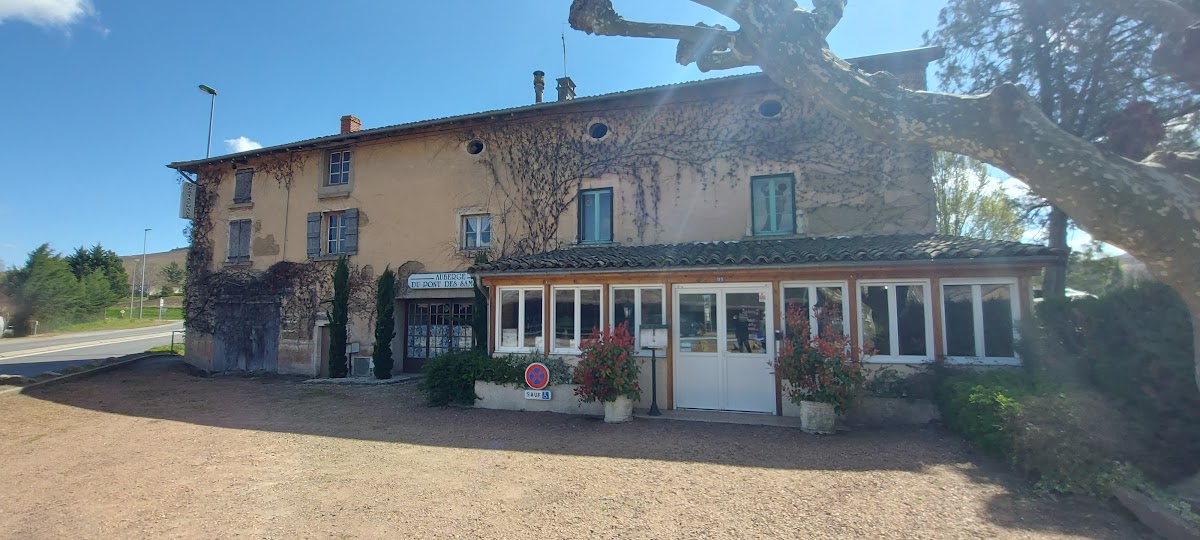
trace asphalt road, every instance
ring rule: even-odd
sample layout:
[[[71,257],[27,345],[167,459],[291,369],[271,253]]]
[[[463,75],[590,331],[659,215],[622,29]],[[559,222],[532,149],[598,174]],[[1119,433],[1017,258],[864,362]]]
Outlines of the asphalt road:
[[[170,344],[172,330],[183,330],[182,321],[164,325],[137,329],[78,333],[44,337],[0,339],[0,374],[34,376],[49,371],[54,371],[100,359],[142,352],[153,347]]]

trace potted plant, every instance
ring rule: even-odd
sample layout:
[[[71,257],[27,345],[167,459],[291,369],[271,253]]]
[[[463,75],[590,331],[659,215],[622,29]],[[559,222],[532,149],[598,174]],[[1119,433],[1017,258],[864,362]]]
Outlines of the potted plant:
[[[606,423],[622,423],[631,421],[633,401],[640,398],[638,379],[640,370],[639,361],[635,356],[634,339],[628,330],[627,325],[623,323],[614,329],[593,330],[591,336],[582,340],[580,361],[573,374],[572,383],[579,385],[574,391],[582,403],[601,401],[604,405]]]
[[[806,433],[833,434],[837,415],[843,413],[864,381],[863,359],[852,350],[848,336],[843,332],[840,315],[834,307],[818,309],[816,318],[819,331],[814,334],[807,306],[790,306],[785,315],[786,336],[775,362],[775,369],[788,385],[786,392],[791,401],[800,406],[801,428]]]

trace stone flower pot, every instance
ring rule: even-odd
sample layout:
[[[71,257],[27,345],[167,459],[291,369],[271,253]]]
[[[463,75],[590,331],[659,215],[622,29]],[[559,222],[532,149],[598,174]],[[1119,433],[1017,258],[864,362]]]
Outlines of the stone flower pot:
[[[604,402],[604,421],[607,423],[624,423],[631,422],[633,418],[632,414],[633,406],[633,402],[629,397],[617,397],[615,401]]]
[[[836,416],[834,407],[832,404],[807,401],[801,401],[800,406],[801,430],[806,433],[819,434],[831,434],[835,433]]]

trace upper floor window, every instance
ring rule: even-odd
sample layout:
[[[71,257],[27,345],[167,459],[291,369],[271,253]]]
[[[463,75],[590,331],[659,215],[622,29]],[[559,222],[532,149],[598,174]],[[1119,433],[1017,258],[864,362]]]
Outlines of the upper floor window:
[[[357,254],[359,209],[355,208],[328,212],[313,212],[308,214],[307,225],[307,255],[309,259],[316,259],[325,256],[335,256],[340,254],[351,255]]]
[[[250,256],[251,226],[252,220],[246,219],[241,220],[234,220],[229,222],[229,240],[227,252],[227,262],[250,262]]]
[[[326,223],[326,254],[338,254],[345,253],[345,247],[346,217],[344,212],[332,212],[327,214]]]
[[[349,184],[350,179],[351,161],[351,152],[348,150],[332,151],[329,156],[329,173],[327,181],[327,185],[344,185]]]
[[[613,188],[603,188],[579,191],[579,243],[598,243],[611,242],[613,238]]]
[[[461,245],[462,249],[476,249],[489,247],[491,244],[491,225],[492,219],[490,215],[485,214],[483,215],[470,215],[462,217],[462,225],[463,237]]]
[[[241,169],[236,172],[235,179],[235,190],[233,199],[233,203],[238,204],[251,202],[251,197],[252,181],[254,169]]]
[[[751,178],[753,235],[775,235],[795,233],[794,175],[781,175],[755,177]]]

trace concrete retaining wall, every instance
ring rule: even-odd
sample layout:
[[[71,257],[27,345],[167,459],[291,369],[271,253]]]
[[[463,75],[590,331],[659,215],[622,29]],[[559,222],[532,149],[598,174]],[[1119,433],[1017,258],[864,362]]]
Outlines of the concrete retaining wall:
[[[860,401],[848,409],[842,420],[851,425],[866,426],[887,426],[925,424],[941,418],[935,405],[928,400],[911,400],[900,398],[863,397]],[[783,416],[799,417],[800,407],[785,398],[783,405]]]
[[[524,399],[524,386],[499,385],[481,381],[475,381],[475,393],[479,398],[475,403],[474,407],[490,409],[566,413],[603,416],[603,404],[599,402],[589,403],[581,403],[574,393],[575,385],[552,385],[546,388],[552,392],[552,399],[548,401]]]

